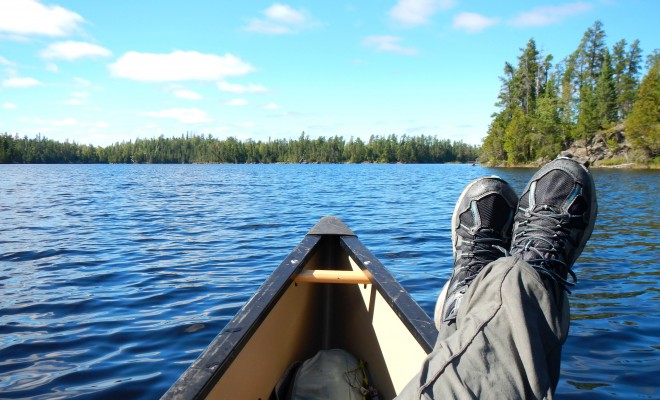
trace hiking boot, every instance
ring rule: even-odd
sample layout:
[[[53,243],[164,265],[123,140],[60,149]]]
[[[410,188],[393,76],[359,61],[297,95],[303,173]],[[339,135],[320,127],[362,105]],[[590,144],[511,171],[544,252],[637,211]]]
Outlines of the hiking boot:
[[[462,298],[467,291],[471,282],[487,264],[505,255],[511,243],[511,230],[518,197],[508,183],[497,176],[478,179],[469,184],[458,199],[452,218],[452,238],[454,262],[454,268],[451,280],[448,285],[447,296],[444,302],[442,322],[451,322],[455,320]]]
[[[570,293],[568,288],[577,284],[577,277],[571,268],[582,251],[594,228],[597,212],[596,190],[593,179],[586,167],[576,161],[566,158],[559,158],[545,165],[532,177],[519,201],[514,221],[511,254],[518,256],[535,268],[545,280],[549,278],[557,285]]]

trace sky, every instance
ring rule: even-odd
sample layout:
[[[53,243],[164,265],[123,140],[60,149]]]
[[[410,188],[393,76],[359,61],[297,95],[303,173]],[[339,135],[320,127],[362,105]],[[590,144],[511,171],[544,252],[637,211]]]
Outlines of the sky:
[[[474,0],[248,1],[196,0],[179,1],[23,0],[0,0],[0,133],[32,137],[40,134],[51,139],[103,146],[138,138],[171,137],[188,133],[243,140],[296,139],[304,132],[311,138],[337,136],[367,140],[372,135],[427,135],[479,145],[486,135],[500,87],[499,78],[507,61],[515,64],[521,48],[533,37],[544,54],[552,54],[557,63],[576,49],[585,30],[597,20],[603,21],[608,47],[623,38],[629,43],[639,38],[644,57],[660,46],[660,0],[513,1]]]

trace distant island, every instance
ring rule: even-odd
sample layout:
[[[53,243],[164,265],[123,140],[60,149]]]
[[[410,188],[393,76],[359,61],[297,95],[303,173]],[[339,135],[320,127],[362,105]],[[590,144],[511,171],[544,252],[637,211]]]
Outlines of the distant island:
[[[606,34],[600,21],[596,21],[584,34],[575,51],[553,68],[553,55],[542,55],[532,37],[521,51],[517,64],[505,63],[497,105],[500,109],[494,116],[481,149],[480,160],[491,165],[541,165],[559,154],[573,156],[597,166],[617,165],[660,166],[660,52],[656,48],[647,58],[648,72],[640,82],[642,52],[638,39],[629,44],[622,39],[610,49],[605,44]]]
[[[347,142],[342,136],[311,138],[303,132],[298,139],[280,139],[264,141],[240,141],[232,137],[225,139],[214,138],[210,135],[184,135],[180,137],[143,139],[119,143],[105,147],[50,140],[39,135],[35,138],[13,136],[6,133],[0,136],[0,163],[148,163],[152,164],[167,163],[220,163],[243,164],[302,163],[457,163],[475,162],[479,155],[479,146],[466,144],[460,141],[444,140],[429,136],[371,136],[368,142],[351,138]]]

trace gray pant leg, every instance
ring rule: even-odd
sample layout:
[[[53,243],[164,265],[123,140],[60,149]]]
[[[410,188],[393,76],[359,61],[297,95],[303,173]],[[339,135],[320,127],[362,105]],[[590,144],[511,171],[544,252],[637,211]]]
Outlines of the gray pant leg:
[[[460,307],[455,326],[443,326],[433,351],[426,359],[421,370],[399,395],[397,399],[453,399],[480,398],[505,399],[552,398],[559,378],[562,345],[567,337],[569,320],[568,301],[563,293],[559,294],[559,306],[554,294],[545,287],[538,273],[524,261],[513,257],[505,257],[487,265],[472,283]]]

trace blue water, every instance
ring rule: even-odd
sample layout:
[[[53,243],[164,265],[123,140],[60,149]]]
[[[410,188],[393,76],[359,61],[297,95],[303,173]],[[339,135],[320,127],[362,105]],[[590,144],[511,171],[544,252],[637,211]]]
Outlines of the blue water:
[[[534,171],[527,169],[495,169],[455,165],[0,165],[0,398],[155,398],[160,397],[224,326],[321,216],[335,215],[343,219],[430,315],[442,284],[451,275],[452,257],[449,225],[455,201],[465,185],[476,177],[498,173],[520,191]],[[600,214],[593,236],[575,268],[580,281],[571,298],[573,323],[564,349],[561,380],[557,390],[558,398],[660,398],[660,294],[658,198],[660,173],[645,171],[595,170]]]

